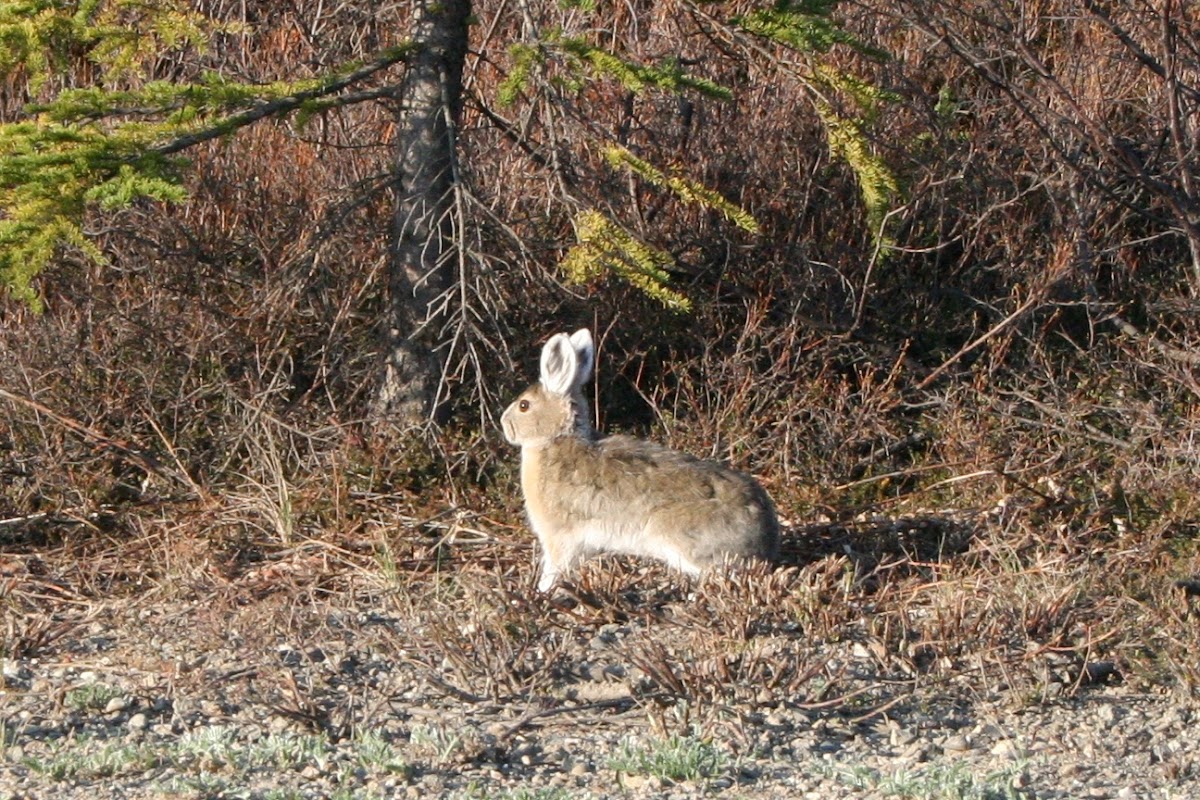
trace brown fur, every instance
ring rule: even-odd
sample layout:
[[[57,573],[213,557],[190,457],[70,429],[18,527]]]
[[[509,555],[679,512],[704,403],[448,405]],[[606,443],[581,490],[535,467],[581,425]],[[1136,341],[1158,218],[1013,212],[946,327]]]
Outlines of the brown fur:
[[[623,436],[595,440],[587,423],[587,405],[580,390],[591,369],[591,339],[585,330],[569,338],[561,333],[547,343],[542,362],[542,381],[527,389],[505,412],[501,421],[508,441],[522,446],[521,480],[529,520],[543,547],[543,574],[538,588],[548,589],[557,577],[590,554],[609,552],[655,558],[693,575],[732,556],[776,559],[779,547],[779,527],[773,506],[764,489],[747,475],[652,443]]]

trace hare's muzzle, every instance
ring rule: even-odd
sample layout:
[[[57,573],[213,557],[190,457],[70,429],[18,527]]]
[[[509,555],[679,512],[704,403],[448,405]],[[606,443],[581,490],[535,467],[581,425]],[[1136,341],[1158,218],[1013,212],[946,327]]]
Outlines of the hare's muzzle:
[[[515,445],[517,444],[515,427],[512,420],[512,407],[510,406],[503,414],[501,420],[501,426],[505,437],[508,443]]]

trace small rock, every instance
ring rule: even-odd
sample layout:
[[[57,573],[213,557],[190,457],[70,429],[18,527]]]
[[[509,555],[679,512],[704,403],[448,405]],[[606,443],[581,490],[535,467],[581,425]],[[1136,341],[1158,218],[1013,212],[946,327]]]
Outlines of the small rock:
[[[110,698],[104,709],[104,713],[111,713],[124,711],[129,707],[130,703],[129,699],[122,696]]]
[[[968,736],[957,734],[947,737],[942,746],[944,751],[949,752],[961,752],[969,750],[973,747]]]
[[[661,789],[663,786],[663,781],[656,776],[649,776],[628,774],[623,777],[623,782],[626,788],[635,790],[644,788],[652,790]]]
[[[589,643],[590,648],[596,650],[601,650],[611,648],[618,640],[618,632],[614,625],[606,625],[601,628],[597,634]]]
[[[1101,662],[1090,662],[1085,665],[1085,675],[1088,681],[1092,683],[1099,683],[1104,682],[1115,676],[1120,675],[1115,662],[1103,661]]]
[[[146,714],[139,712],[131,716],[127,723],[128,727],[133,730],[142,730],[146,728],[148,724]]]
[[[571,766],[569,772],[570,776],[579,777],[584,776],[591,772],[591,768],[586,762],[580,761],[576,761]]]
[[[288,717],[282,716],[274,716],[270,718],[269,726],[272,731],[279,732],[285,731],[292,726],[292,722]]]
[[[1007,739],[1004,739],[997,742],[989,751],[991,755],[999,757],[1008,758],[1016,756],[1017,749],[1013,742]]]
[[[15,685],[23,680],[28,679],[31,675],[30,671],[23,668],[17,660],[5,658],[0,660],[0,686],[9,683]]]

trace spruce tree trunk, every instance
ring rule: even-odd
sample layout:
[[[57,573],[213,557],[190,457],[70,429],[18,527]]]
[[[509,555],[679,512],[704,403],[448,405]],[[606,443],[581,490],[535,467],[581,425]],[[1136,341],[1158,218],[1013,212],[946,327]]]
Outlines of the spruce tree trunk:
[[[389,315],[385,329],[385,360],[382,378],[372,408],[377,423],[392,422],[406,427],[424,422],[433,414],[442,370],[436,349],[444,326],[448,296],[453,287],[456,264],[451,214],[454,183],[455,131],[461,105],[462,72],[467,48],[471,0],[412,0],[414,8],[413,40],[421,49],[411,60],[399,90],[396,206],[389,269]]]

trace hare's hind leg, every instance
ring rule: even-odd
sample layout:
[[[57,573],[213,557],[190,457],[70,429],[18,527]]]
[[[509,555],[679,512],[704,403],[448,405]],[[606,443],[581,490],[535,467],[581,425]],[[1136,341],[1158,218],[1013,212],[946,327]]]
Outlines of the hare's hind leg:
[[[696,576],[704,569],[726,563],[732,556],[757,555],[758,537],[753,531],[762,523],[751,512],[718,499],[682,504],[675,504],[658,510],[650,519],[646,529],[646,542],[654,547],[656,551],[647,553],[690,575]]]
[[[665,563],[670,567],[693,577],[699,576],[703,566],[697,558],[689,524],[681,524],[681,520],[688,520],[691,515],[690,508],[682,506],[672,506],[657,512],[650,517],[645,528],[643,540],[643,551],[637,554],[656,559]]]

